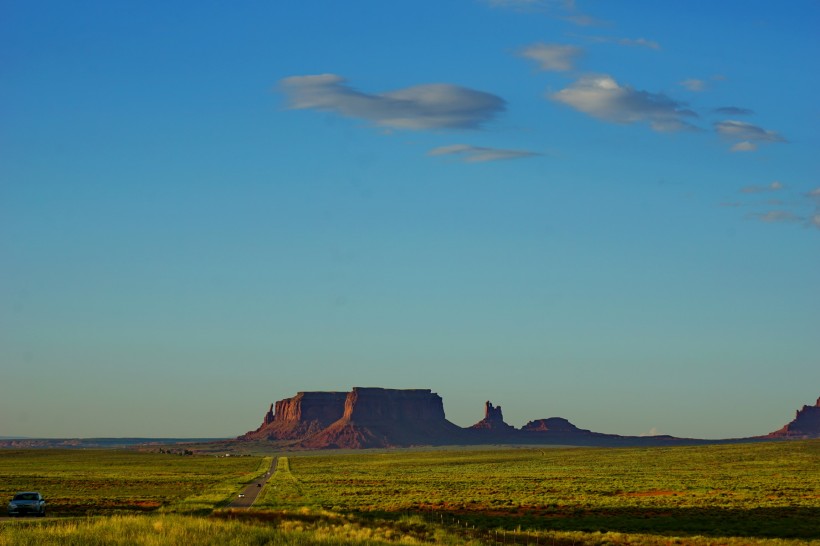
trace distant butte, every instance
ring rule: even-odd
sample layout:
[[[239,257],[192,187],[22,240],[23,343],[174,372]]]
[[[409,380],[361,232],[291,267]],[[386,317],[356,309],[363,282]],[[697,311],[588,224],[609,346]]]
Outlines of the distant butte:
[[[765,436],[769,438],[799,439],[820,438],[820,398],[818,398],[816,404],[813,406],[804,405],[802,409],[796,411],[795,419],[780,429]]]
[[[504,422],[501,406],[494,407],[490,400],[485,403],[485,417],[480,421],[470,427],[473,430],[497,432],[510,432],[515,430],[514,427]]]
[[[720,440],[705,440],[659,436],[624,436],[595,432],[577,427],[565,418],[555,417],[533,420],[519,430],[505,422],[500,406],[494,406],[489,400],[485,404],[484,418],[468,428],[462,428],[445,419],[442,397],[428,389],[394,389],[357,387],[348,392],[299,392],[296,396],[278,401],[270,406],[258,428],[236,438],[240,441],[268,441],[296,449],[346,449],[400,447],[434,445],[483,445],[492,444],[618,446],[682,445],[779,439],[820,438],[820,398],[815,406],[805,406],[798,411],[794,420],[781,429],[766,436],[742,439]]]

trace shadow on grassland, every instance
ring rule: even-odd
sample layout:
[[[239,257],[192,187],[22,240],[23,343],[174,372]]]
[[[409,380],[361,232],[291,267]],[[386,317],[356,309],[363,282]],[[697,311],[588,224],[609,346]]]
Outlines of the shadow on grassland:
[[[820,507],[767,507],[749,509],[703,508],[613,509],[536,512],[504,515],[460,512],[457,517],[478,527],[514,529],[519,526],[529,529],[565,531],[643,533],[683,536],[778,538],[820,539]]]

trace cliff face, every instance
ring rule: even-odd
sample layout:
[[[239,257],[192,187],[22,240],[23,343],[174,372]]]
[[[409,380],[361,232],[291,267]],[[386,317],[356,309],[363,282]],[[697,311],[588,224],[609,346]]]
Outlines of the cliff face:
[[[301,447],[318,448],[344,448],[385,447],[458,443],[464,430],[445,419],[442,397],[428,389],[401,390],[376,388],[354,388],[346,397],[343,416],[324,430],[300,442]]]
[[[820,438],[820,398],[819,398],[814,406],[804,405],[802,409],[796,411],[795,419],[777,431],[771,433],[766,437],[775,438]]]
[[[265,416],[262,424],[259,428],[240,437],[240,439],[296,440],[318,432],[342,417],[344,411],[345,393],[333,392],[300,392],[294,397],[281,400],[273,404]]]
[[[347,395],[344,406],[344,419],[354,420],[360,424],[365,424],[387,422],[398,422],[415,423],[425,421],[441,421],[445,419],[442,398],[428,389],[401,390],[376,388],[355,388]]]
[[[274,422],[305,422],[316,421],[329,424],[340,418],[344,411],[345,393],[335,392],[300,392],[295,397],[278,401],[275,403]]]

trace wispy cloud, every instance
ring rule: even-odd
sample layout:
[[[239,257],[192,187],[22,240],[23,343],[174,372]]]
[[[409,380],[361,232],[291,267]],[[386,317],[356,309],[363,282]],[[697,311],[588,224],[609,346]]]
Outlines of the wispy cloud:
[[[695,92],[701,92],[706,90],[707,85],[704,80],[696,79],[688,79],[680,82],[679,81],[679,85],[685,88],[690,91]]]
[[[288,96],[290,109],[312,109],[333,112],[344,116],[368,120],[380,126],[398,129],[424,130],[435,129],[475,129],[486,123],[505,110],[505,101],[496,95],[450,84],[443,83],[420,85],[383,93],[363,93],[349,86],[343,77],[333,74],[291,76],[280,81],[280,88]]]
[[[805,220],[805,219],[788,211],[780,210],[774,210],[763,213],[750,213],[747,217],[767,223],[797,223]]]
[[[794,200],[768,199],[763,204],[780,208],[765,211],[748,213],[746,218],[769,224],[781,224],[785,223],[798,224],[808,228],[820,229],[820,187],[800,195],[803,200]],[[766,186],[750,186],[740,189],[743,194],[759,194],[786,190],[786,186],[778,180]],[[753,206],[761,206],[753,203],[740,203],[737,205],[746,207]]]
[[[726,121],[715,122],[714,126],[716,131],[725,138],[737,141],[730,149],[734,152],[742,152],[753,151],[757,149],[759,143],[782,142],[786,142],[786,139],[780,134],[749,123],[735,120],[724,120]]]
[[[724,115],[740,116],[743,115],[750,115],[754,114],[754,111],[750,109],[731,106],[726,106],[713,109],[713,112]]]
[[[455,144],[435,148],[429,151],[428,155],[434,156],[451,155],[460,156],[463,161],[472,163],[516,159],[537,156],[542,154],[529,151],[521,150],[514,150],[475,146],[463,144]]]
[[[596,118],[609,122],[622,123],[648,122],[655,131],[669,131],[692,130],[697,129],[685,120],[689,118],[696,118],[697,114],[686,107],[685,103],[674,100],[663,94],[637,90],[629,86],[620,86],[610,75],[590,75],[581,78],[568,87],[550,95],[550,98]]]
[[[574,68],[574,62],[583,54],[583,50],[577,46],[560,44],[551,44],[537,43],[522,48],[519,52],[520,56],[530,59],[538,63],[541,70],[550,71],[566,71]]]
[[[610,24],[609,22],[601,19],[596,18],[586,14],[570,14],[561,18],[572,23],[576,25],[585,27],[592,26],[602,26]]]
[[[774,181],[770,184],[765,186],[756,186],[758,185],[747,186],[741,189],[741,193],[751,194],[760,193],[775,192],[783,190],[786,187],[779,181]]]
[[[656,41],[643,38],[631,39],[633,38],[624,38],[601,36],[588,36],[577,34],[573,34],[573,36],[595,43],[608,43],[632,47],[641,47],[656,50],[660,50],[661,48],[660,44]]]
[[[814,213],[810,215],[807,221],[807,224],[815,228],[820,229],[820,186],[809,191],[806,196],[809,200],[814,201],[815,207]]]
[[[541,12],[559,19],[567,21],[579,26],[599,26],[608,24],[607,22],[577,11],[574,0],[483,0],[492,7],[509,9],[524,12]]]
[[[657,42],[652,40],[648,40],[644,38],[631,39],[629,38],[620,38],[615,41],[620,45],[630,46],[635,47],[642,47],[657,50],[661,49],[660,44]]]

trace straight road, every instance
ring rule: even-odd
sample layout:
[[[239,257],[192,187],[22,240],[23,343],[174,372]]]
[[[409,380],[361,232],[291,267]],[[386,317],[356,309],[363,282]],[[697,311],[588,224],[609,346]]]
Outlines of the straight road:
[[[250,508],[266,483],[268,481],[275,471],[278,459],[274,458],[268,471],[258,479],[247,485],[231,503],[228,507],[231,508]]]

